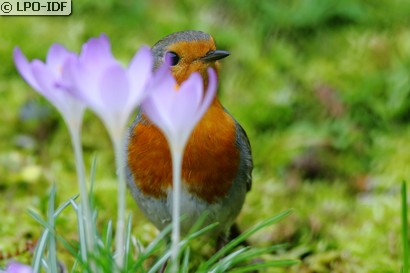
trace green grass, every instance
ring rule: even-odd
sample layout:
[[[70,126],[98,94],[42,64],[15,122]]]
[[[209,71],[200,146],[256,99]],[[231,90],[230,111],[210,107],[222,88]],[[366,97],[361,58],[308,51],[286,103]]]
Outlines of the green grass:
[[[74,261],[73,265],[69,268],[70,272],[145,272],[149,273],[158,272],[164,263],[168,262],[165,272],[171,272],[173,260],[171,260],[172,250],[169,243],[169,239],[172,226],[167,227],[149,244],[145,245],[131,234],[132,226],[132,217],[130,216],[126,227],[125,250],[125,258],[122,270],[118,269],[112,247],[113,237],[111,220],[107,222],[107,226],[102,233],[97,232],[93,235],[97,240],[97,247],[84,256],[83,248],[87,244],[81,239],[85,237],[83,223],[84,216],[80,205],[75,201],[76,197],[71,198],[56,209],[56,186],[53,185],[49,194],[47,213],[46,219],[34,211],[28,212],[44,229],[33,253],[32,266],[34,272],[43,272],[56,273],[59,265],[65,265],[58,258],[61,249],[57,247],[57,241],[69,253]],[[261,255],[272,256],[273,252],[283,249],[284,245],[274,245],[267,247],[240,247],[242,243],[249,239],[251,235],[257,233],[278,222],[290,214],[290,209],[260,222],[244,232],[239,236],[231,241],[207,259],[201,261],[198,267],[191,265],[192,260],[189,259],[192,243],[206,234],[218,225],[218,222],[202,228],[204,217],[193,227],[190,232],[179,244],[184,257],[178,272],[188,272],[192,270],[199,273],[212,272],[249,272],[249,270],[258,270],[270,268],[288,267],[299,263],[298,261],[289,259],[277,259],[264,261],[260,260]],[[67,241],[64,236],[56,233],[56,223],[62,212],[70,207],[77,212],[79,241]],[[98,214],[98,209],[91,206],[93,216]],[[89,197],[93,198],[92,190]],[[256,263],[254,259],[260,259]]]
[[[75,52],[90,37],[104,32],[110,37],[115,56],[126,63],[142,44],[151,45],[166,34],[183,29],[199,29],[213,34],[220,48],[228,50],[233,54],[222,62],[220,82],[220,98],[223,103],[245,128],[251,140],[255,164],[253,188],[238,221],[243,230],[286,209],[293,208],[294,213],[280,222],[251,237],[251,243],[261,247],[286,243],[288,248],[277,252],[275,258],[294,258],[302,261],[284,272],[398,272],[403,264],[402,255],[400,196],[400,181],[409,179],[410,99],[410,4],[403,0],[293,1],[219,1],[109,1],[86,0],[73,3],[74,11],[70,17],[0,17],[0,139],[0,213],[2,220],[0,229],[0,250],[6,252],[22,249],[26,241],[40,239],[42,227],[25,212],[30,208],[43,216],[47,214],[48,193],[52,183],[57,182],[57,205],[77,194],[74,162],[67,130],[57,112],[23,81],[15,70],[11,57],[12,48],[18,44],[29,58],[43,58],[52,43],[59,42]],[[93,156],[97,157],[95,193],[95,206],[100,208],[97,225],[103,229],[116,212],[113,202],[107,202],[116,188],[114,158],[108,137],[101,123],[88,111],[83,128],[83,144],[87,169],[91,168]],[[158,232],[145,220],[128,195],[127,206],[134,216],[131,233],[145,244],[153,241]],[[56,221],[57,234],[64,234],[68,241],[75,240],[76,213],[72,210],[64,210]],[[68,265],[73,263],[68,251],[62,249],[61,254]],[[30,262],[27,254],[15,258]],[[281,270],[273,268],[264,271],[277,272]],[[192,250],[188,255],[192,258],[196,253]]]
[[[402,206],[402,232],[403,254],[403,262],[402,271],[400,272],[407,273],[408,273],[410,268],[409,262],[410,262],[409,242],[408,231],[408,212],[407,197],[406,182],[404,182],[403,181],[401,190]]]

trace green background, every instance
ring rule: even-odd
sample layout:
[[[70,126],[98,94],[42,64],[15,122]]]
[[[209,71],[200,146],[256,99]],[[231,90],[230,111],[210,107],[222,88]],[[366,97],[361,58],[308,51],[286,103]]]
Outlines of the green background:
[[[176,31],[192,29],[208,32],[215,38],[218,48],[229,50],[232,55],[222,61],[219,95],[223,104],[245,128],[251,141],[255,165],[253,186],[238,221],[242,230],[288,208],[294,208],[293,214],[271,228],[253,236],[252,243],[256,245],[287,243],[285,250],[273,254],[273,258],[298,258],[303,262],[283,272],[398,272],[401,266],[400,209],[399,184],[404,180],[410,180],[410,125],[410,1],[401,0],[333,0],[253,1],[243,0],[221,1],[154,1],[74,0],[72,14],[66,17],[0,16],[0,250],[5,253],[23,249],[27,241],[38,239],[42,227],[25,213],[29,207],[44,214],[50,185],[56,182],[58,199],[60,203],[77,193],[74,161],[67,128],[54,108],[23,81],[16,71],[12,59],[12,50],[17,44],[29,59],[44,59],[48,49],[54,43],[60,43],[77,53],[85,41],[104,32],[110,38],[114,55],[126,65],[142,44],[152,45],[162,37]],[[91,113],[87,111],[83,128],[83,143],[88,171],[93,157],[97,158],[95,192],[100,224],[115,217],[116,178],[113,154],[108,136],[100,121]],[[134,215],[134,235],[145,243],[155,238],[156,230],[140,213],[129,195],[128,208]],[[75,212],[67,210],[58,221],[58,232],[72,239],[76,238]]]

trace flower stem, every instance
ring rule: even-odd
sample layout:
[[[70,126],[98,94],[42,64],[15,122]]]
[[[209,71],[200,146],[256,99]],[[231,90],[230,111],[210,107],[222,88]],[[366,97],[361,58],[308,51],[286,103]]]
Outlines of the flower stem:
[[[118,181],[118,188],[117,197],[118,207],[116,228],[115,243],[116,260],[117,266],[122,270],[124,263],[125,237],[125,223],[126,201],[126,179],[124,161],[124,136],[122,135],[116,138],[112,138],[114,148],[116,165]]]
[[[80,196],[82,211],[81,215],[82,219],[85,229],[85,239],[87,246],[86,251],[90,252],[94,252],[95,241],[93,223],[91,212],[89,199],[86,185],[85,176],[85,169],[80,137],[80,126],[69,126],[70,133],[75,156],[75,160],[77,175],[78,183],[80,191]],[[87,260],[87,253],[81,253],[85,263]],[[81,237],[82,232],[80,232]]]
[[[179,244],[180,240],[180,207],[181,185],[181,174],[183,154],[183,149],[172,148],[172,144],[171,147],[172,158],[173,178],[173,185],[172,216],[172,244],[171,248],[172,256],[172,264],[171,273],[178,273],[179,264],[178,260],[179,256],[180,248]]]

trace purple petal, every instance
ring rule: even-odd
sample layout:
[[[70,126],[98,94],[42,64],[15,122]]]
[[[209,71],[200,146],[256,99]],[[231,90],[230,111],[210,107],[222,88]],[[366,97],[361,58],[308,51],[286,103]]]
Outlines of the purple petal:
[[[34,61],[32,67],[33,65],[33,74],[37,81],[42,91],[41,94],[53,104],[61,113],[65,118],[71,116],[73,111],[76,111],[84,107],[79,101],[75,100],[74,96],[70,93],[68,89],[64,86],[59,85],[58,78],[55,78],[51,75],[50,70],[46,65],[39,61]]]
[[[40,61],[36,60],[34,60],[32,64],[32,70],[33,76],[38,84],[39,88],[39,92],[50,101],[54,104],[55,103],[55,99],[54,95],[51,91],[54,87],[55,82],[54,80],[55,78],[50,71],[46,65]]]
[[[31,70],[31,65],[21,51],[19,47],[15,47],[13,51],[13,57],[16,67],[18,71],[25,81],[35,89],[39,92],[39,88],[38,84],[34,78],[34,77]]]
[[[175,100],[170,111],[170,115],[172,115],[172,120],[174,129],[179,132],[184,131],[190,132],[194,127],[197,121],[197,114],[203,94],[203,82],[202,78],[198,73],[194,73],[183,83],[177,92]]]
[[[80,65],[77,58],[69,58],[64,62],[62,70],[62,78],[64,82],[65,83],[59,83],[61,84],[68,83],[66,82],[70,83],[70,88],[67,88],[70,93],[75,97],[80,100],[85,100],[80,87],[79,89],[80,84],[79,79],[80,78],[78,74],[80,74],[81,76]]]
[[[186,144],[190,134],[198,121],[200,120],[214,99],[216,92],[216,75],[213,70],[209,70],[209,81],[207,90],[205,95],[203,95],[203,79],[199,74],[194,73],[180,86],[179,90],[175,90],[176,83],[166,66],[161,66],[154,75],[153,82],[150,86],[151,90],[149,95],[142,105],[142,110],[151,120],[155,124],[163,131],[171,145],[175,145],[182,146]]]
[[[12,262],[7,266],[6,273],[32,273],[33,271],[31,267],[27,265],[15,262]]]
[[[208,84],[207,89],[206,91],[199,110],[198,110],[196,118],[198,123],[199,121],[208,109],[213,101],[215,97],[217,89],[217,77],[216,73],[212,68],[208,68]]]
[[[63,61],[60,66],[61,72],[60,76],[56,79],[57,83],[57,87],[58,86],[64,89],[69,90],[73,89],[74,85],[73,83],[72,74],[69,69],[70,65],[75,63],[78,62],[78,56],[74,54],[69,54]]]
[[[148,94],[147,97],[143,102],[141,106],[142,111],[147,115],[149,119],[161,129],[164,133],[168,134],[170,129],[172,129],[172,122],[169,115],[170,110],[172,106],[173,98],[175,95],[175,91],[176,81],[167,68],[165,69],[162,67],[158,69],[155,75]]]
[[[108,63],[115,62],[115,59],[112,54],[111,49],[110,43],[108,38],[105,34],[101,34],[99,37],[90,39],[83,45],[80,56],[81,60],[85,63],[92,63],[100,65],[105,65]]]
[[[177,84],[175,78],[173,77],[169,68],[169,65],[165,64],[162,64],[155,72],[152,81],[153,84],[156,85],[165,83],[168,80],[173,80],[175,86]],[[168,82],[167,84],[169,84]]]
[[[69,55],[74,54],[70,52],[60,44],[53,44],[50,48],[47,54],[46,61],[47,66],[49,67],[51,71],[60,72],[61,75],[62,65]]]
[[[32,67],[33,65],[33,74],[37,81],[42,91],[41,94],[53,104],[60,112],[66,119],[74,109],[69,108],[73,106],[73,100],[72,96],[67,89],[57,86],[57,82],[55,78],[51,75],[50,70],[46,65],[39,61],[34,61]]]
[[[98,95],[98,86],[99,82],[94,77],[90,75],[85,65],[75,58],[68,58],[66,62],[63,65],[63,70],[62,79],[66,82],[70,83],[68,91],[75,97],[89,106],[95,104],[95,101]]]
[[[174,78],[171,74],[169,77],[164,78],[162,83],[158,86],[159,89],[155,95],[155,101],[158,106],[160,110],[167,119],[171,118],[170,113],[172,112],[173,106],[178,95],[177,86],[176,81],[175,83]]]
[[[112,108],[117,110],[125,106],[129,97],[129,85],[127,76],[125,71],[120,65],[116,65],[109,68],[102,74],[101,82],[99,83],[100,87],[101,96],[103,105],[106,105],[107,108]]]
[[[195,93],[197,93],[194,98],[192,95],[191,102],[198,106],[201,102],[203,97],[203,80],[199,73],[195,72],[196,73],[191,74],[189,78],[181,84],[180,89],[181,90],[196,90]]]
[[[162,131],[167,138],[171,136],[172,122],[167,115],[167,113],[161,106],[155,98],[155,96],[149,96],[145,99],[141,105],[141,109],[146,116]]]
[[[144,45],[136,54],[132,60],[129,66],[128,73],[129,78],[131,79],[132,83],[133,92],[140,92],[145,86],[150,79],[152,74],[153,62],[153,57],[150,48]]]
[[[154,101],[154,99],[152,96],[148,96],[143,102],[141,106],[141,109],[145,115],[147,115],[149,119],[161,129],[167,129],[164,127],[166,127],[164,123],[158,108]]]
[[[153,96],[153,98],[157,103],[161,105],[161,111],[170,111],[173,102],[173,98],[175,95],[175,89],[177,86],[176,80],[172,75],[168,68],[170,66],[161,66],[156,72],[148,88],[149,95]]]

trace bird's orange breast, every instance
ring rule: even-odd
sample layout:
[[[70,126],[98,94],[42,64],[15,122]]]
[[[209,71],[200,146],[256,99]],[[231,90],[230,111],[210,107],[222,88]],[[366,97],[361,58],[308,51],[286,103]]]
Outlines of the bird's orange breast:
[[[196,126],[186,147],[183,159],[182,170],[182,179],[189,192],[210,203],[224,197],[228,192],[237,173],[239,162],[239,151],[236,144],[236,127],[235,122],[230,115],[225,112],[217,99],[216,99],[202,119]],[[157,127],[148,122],[141,122],[133,128],[128,148],[128,164],[136,184],[144,194],[157,198],[166,196],[167,189],[172,186],[172,163],[167,141]]]

